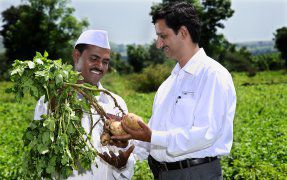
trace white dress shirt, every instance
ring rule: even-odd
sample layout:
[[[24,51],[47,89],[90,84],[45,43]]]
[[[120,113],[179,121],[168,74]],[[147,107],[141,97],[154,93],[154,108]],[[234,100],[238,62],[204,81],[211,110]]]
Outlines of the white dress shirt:
[[[134,166],[135,160],[132,154],[127,163],[126,168],[122,169],[121,171],[108,164],[102,160],[99,156],[95,159],[98,166],[92,165],[92,170],[87,172],[84,174],[78,174],[78,172],[74,170],[74,176],[67,178],[70,180],[110,180],[115,179],[119,180],[124,179],[131,179],[134,172]],[[107,152],[107,153],[111,150],[117,154],[120,149],[114,146],[102,146],[100,142],[100,136],[103,130],[104,123],[100,120],[93,130],[92,134],[93,146],[100,152]],[[113,99],[109,96],[104,93],[100,93],[100,95],[96,97],[99,103],[107,113],[121,116],[120,109],[116,108]],[[40,116],[47,113],[47,103],[44,103],[44,95],[38,102],[35,109],[34,120],[41,120]],[[82,125],[88,134],[89,132],[91,123],[89,114],[84,113],[82,120]],[[128,112],[126,104],[123,99],[119,96],[115,94],[110,92],[116,100],[118,104],[124,111],[126,113]],[[95,114],[97,114],[94,109],[91,109],[92,113],[93,122],[96,123],[100,116]],[[99,89],[103,89],[103,88],[99,82]]]
[[[157,92],[154,100],[152,116],[149,122],[149,126],[152,130],[151,144],[135,142],[140,146],[136,152],[142,151],[143,147],[159,162],[173,162],[189,158],[198,158],[219,156],[228,154],[231,149],[233,138],[233,121],[236,105],[236,94],[231,75],[224,67],[214,60],[207,56],[202,48],[187,62],[187,63],[182,69],[177,63],[170,76],[162,83]]]

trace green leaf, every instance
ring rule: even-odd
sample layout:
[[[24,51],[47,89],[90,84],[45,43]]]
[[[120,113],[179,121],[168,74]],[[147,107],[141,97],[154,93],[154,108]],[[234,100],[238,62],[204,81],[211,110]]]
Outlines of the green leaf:
[[[28,65],[29,69],[31,69],[35,68],[35,63],[31,61],[28,61]]]
[[[48,52],[46,50],[44,53],[44,57],[47,58],[48,56]]]
[[[64,79],[64,80],[68,80],[69,76],[69,75],[68,71],[64,70],[63,69],[62,73],[61,73]]]
[[[43,144],[48,144],[50,141],[50,132],[44,132],[42,136],[42,140]]]
[[[54,141],[54,133],[50,133],[50,139],[53,143]]]
[[[40,154],[45,154],[49,152],[49,151],[48,147],[43,144],[39,144],[38,146],[37,144],[37,149]]]
[[[43,124],[44,127],[47,127],[52,133],[55,129],[55,119],[51,117],[47,119],[46,119]]]
[[[56,85],[59,85],[63,83],[63,76],[60,74],[59,73],[56,77]]]
[[[12,70],[10,75],[12,76],[16,74],[19,74],[21,77],[22,73],[23,75],[24,69],[23,67],[19,67],[17,68],[13,70]]]
[[[41,71],[37,71],[36,70],[35,75],[39,77],[44,77],[48,75],[47,71],[43,70]]]
[[[35,62],[40,65],[43,65],[44,64],[42,60],[40,58],[36,58],[38,59],[35,59]]]

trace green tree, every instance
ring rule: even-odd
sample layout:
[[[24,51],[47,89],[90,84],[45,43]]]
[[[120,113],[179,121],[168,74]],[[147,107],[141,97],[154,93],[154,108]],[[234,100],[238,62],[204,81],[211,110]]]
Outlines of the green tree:
[[[111,59],[109,67],[111,71],[115,71],[119,73],[120,74],[126,74],[131,73],[133,69],[132,68],[128,63],[127,61],[122,59],[120,53],[115,52],[111,52]]]
[[[149,58],[150,58],[149,61],[150,61],[149,64],[160,64],[164,63],[164,62],[167,58],[162,50],[156,48],[156,41],[153,41],[148,48]]]
[[[275,37],[275,48],[276,48],[281,52],[281,56],[285,61],[285,66],[287,69],[287,27],[283,27],[278,29],[277,28],[275,35],[274,33]]]
[[[78,21],[72,14],[74,12],[74,8],[68,6],[68,0],[26,0],[24,4],[14,7],[14,5],[2,12],[3,22],[3,30],[0,32],[3,37],[3,42],[6,49],[6,56],[9,61],[5,64],[11,65],[15,59],[30,59],[34,56],[36,51],[43,53],[45,50],[49,52],[49,57],[52,59],[62,58],[65,62],[71,60],[72,44],[79,35],[83,29],[83,28],[88,26],[87,20]]]
[[[141,45],[128,45],[127,48],[127,52],[128,60],[129,64],[133,67],[134,72],[141,72],[142,70],[145,66],[145,63],[148,59],[149,61],[149,54],[147,48]]]
[[[231,44],[229,44],[228,47],[225,52],[221,53],[219,57],[220,61],[218,61],[230,71],[236,71],[240,72],[244,71],[249,73],[247,74],[250,76],[254,76],[256,73],[257,69],[256,68],[258,67],[254,67],[254,64],[252,64],[252,60],[251,53],[245,48],[247,47],[243,47],[238,50],[236,49],[235,45]]]
[[[223,21],[231,17],[234,12],[231,8],[231,0],[206,0],[202,1],[202,3],[198,0],[184,0],[191,3],[195,6],[195,7],[199,15],[202,22],[202,31],[201,35],[200,46],[203,47],[208,55],[216,59],[217,59],[224,49],[221,43],[226,40],[222,34],[217,34],[217,28],[224,28]],[[163,3],[158,4],[153,6],[150,14],[152,15],[157,9],[168,3],[171,3],[177,1],[185,1],[183,0],[163,0]]]

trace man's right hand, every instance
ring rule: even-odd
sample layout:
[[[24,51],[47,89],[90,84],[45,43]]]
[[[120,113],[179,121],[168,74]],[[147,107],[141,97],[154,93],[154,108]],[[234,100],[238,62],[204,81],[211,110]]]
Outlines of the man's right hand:
[[[115,152],[110,151],[109,154],[106,152],[102,153],[104,154],[98,153],[98,154],[101,158],[109,164],[119,169],[123,168],[127,163],[128,159],[130,156],[135,147],[133,144],[127,151],[123,151],[119,150],[119,155],[117,156],[113,153]]]

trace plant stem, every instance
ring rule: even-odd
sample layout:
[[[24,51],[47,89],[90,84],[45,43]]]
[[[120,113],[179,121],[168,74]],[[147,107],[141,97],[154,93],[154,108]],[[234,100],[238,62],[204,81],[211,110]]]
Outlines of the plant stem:
[[[123,110],[118,104],[116,100],[109,91],[102,89],[98,89],[90,87],[88,87],[83,84],[76,84],[68,83],[64,83],[64,85],[68,85],[73,87],[76,88],[74,87],[82,88],[96,92],[102,92],[110,96],[113,100],[115,104],[115,107],[119,107],[118,108],[122,113],[124,116],[125,114]]]

